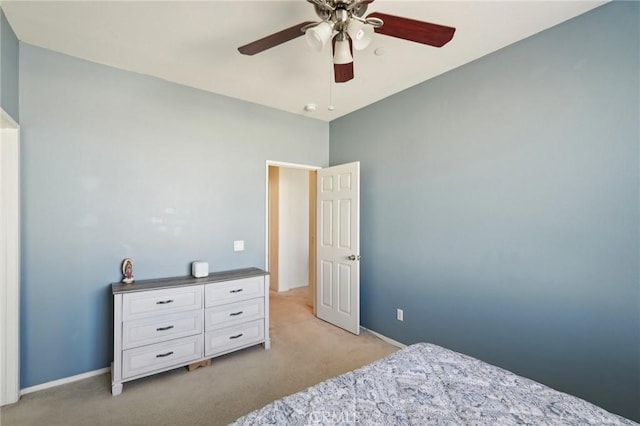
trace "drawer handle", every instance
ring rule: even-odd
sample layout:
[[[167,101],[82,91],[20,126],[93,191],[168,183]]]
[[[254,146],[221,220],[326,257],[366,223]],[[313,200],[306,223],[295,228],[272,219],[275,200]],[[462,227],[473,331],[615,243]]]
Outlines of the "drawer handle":
[[[156,304],[160,305],[173,303],[175,301],[172,299],[168,299],[170,300],[165,300],[156,302]]]
[[[241,333],[239,334],[234,336],[230,336],[229,339],[236,339],[241,337],[242,335],[243,337],[243,333]]]
[[[163,353],[165,354],[160,354],[156,355],[156,358],[161,358],[169,356],[173,354],[174,353],[172,350],[171,352]]]
[[[243,311],[239,311],[237,312],[231,313],[228,315],[233,316],[237,316],[243,314]]]
[[[174,326],[172,325],[168,326],[162,327],[155,329],[158,331],[164,331],[169,330],[174,328]]]
[[[239,289],[231,290],[228,292],[233,293],[238,293],[243,291],[243,289],[241,288]]]

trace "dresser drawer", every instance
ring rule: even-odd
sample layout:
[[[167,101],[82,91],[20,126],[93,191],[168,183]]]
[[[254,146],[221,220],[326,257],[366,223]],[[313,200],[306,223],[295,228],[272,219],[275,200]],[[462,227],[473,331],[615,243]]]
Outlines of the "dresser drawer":
[[[123,321],[148,317],[160,314],[165,314],[184,311],[202,309],[202,286],[190,286],[184,287],[132,293],[123,295]]]
[[[248,345],[252,343],[258,343],[264,340],[264,320],[258,320],[210,332],[205,333],[205,356],[207,357],[231,350],[237,347]]]
[[[156,370],[165,369],[174,365],[179,366],[192,361],[197,360],[202,358],[202,334],[199,335],[182,338],[147,346],[126,350],[122,352],[122,375],[123,379],[140,375]]]
[[[201,333],[203,328],[202,314],[202,310],[190,311],[164,315],[160,317],[154,317],[131,321],[125,321],[123,324],[122,343],[123,349],[128,349],[136,347]]]
[[[213,283],[205,285],[205,307],[210,307],[264,296],[264,277],[260,276],[225,282],[217,283]]]
[[[205,330],[210,331],[253,320],[264,318],[264,297],[259,298],[208,308],[205,311]]]

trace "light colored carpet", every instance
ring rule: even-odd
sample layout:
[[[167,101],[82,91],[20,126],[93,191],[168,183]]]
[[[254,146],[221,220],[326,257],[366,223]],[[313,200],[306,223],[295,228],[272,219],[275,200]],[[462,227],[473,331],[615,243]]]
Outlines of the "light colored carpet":
[[[0,422],[2,426],[31,425],[225,425],[239,417],[272,401],[381,358],[399,349],[364,331],[359,337],[315,318],[306,301],[307,287],[288,292],[271,294],[271,349],[266,351],[259,345],[238,352],[213,359],[213,366],[200,368],[192,372],[181,368],[124,384],[123,394],[111,397],[110,373],[25,395],[18,403],[0,408]]]

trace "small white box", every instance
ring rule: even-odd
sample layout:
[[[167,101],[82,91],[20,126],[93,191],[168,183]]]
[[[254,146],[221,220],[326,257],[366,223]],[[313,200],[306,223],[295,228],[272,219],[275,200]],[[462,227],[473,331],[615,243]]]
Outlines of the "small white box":
[[[192,275],[197,278],[205,277],[208,276],[209,272],[208,262],[202,261],[195,261],[193,262],[192,263]]]

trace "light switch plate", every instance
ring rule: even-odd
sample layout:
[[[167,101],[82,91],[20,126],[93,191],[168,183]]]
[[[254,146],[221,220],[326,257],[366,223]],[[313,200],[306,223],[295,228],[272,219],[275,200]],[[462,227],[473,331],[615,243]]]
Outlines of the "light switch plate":
[[[235,241],[234,242],[234,251],[244,251],[244,240],[237,240]]]

